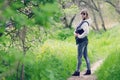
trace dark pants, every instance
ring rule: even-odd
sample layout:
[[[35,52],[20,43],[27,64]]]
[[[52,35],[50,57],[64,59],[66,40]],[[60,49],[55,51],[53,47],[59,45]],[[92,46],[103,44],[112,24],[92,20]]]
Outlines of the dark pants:
[[[80,69],[80,68],[82,61],[82,55],[83,55],[86,62],[87,68],[87,70],[90,70],[90,62],[88,58],[87,49],[88,41],[84,41],[84,42],[78,44],[78,57],[77,70],[78,72]]]

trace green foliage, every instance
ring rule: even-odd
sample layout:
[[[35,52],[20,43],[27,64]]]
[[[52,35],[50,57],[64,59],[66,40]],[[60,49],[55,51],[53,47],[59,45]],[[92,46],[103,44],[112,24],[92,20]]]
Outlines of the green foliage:
[[[35,80],[33,79],[40,80],[38,79],[43,80],[66,80],[71,71],[75,68],[75,66],[76,57],[72,57],[75,56],[76,51],[74,50],[76,47],[70,43],[61,41],[49,40],[45,42],[44,45],[40,46],[39,45],[37,49],[36,47],[32,53],[28,55],[32,55],[33,53],[34,52],[34,54],[36,56],[32,56],[34,60],[34,61],[33,65],[31,65],[28,62],[29,66],[27,66],[26,67],[26,72],[30,72],[25,74],[30,77],[27,77],[28,80]],[[64,44],[68,44],[69,45],[64,45]],[[29,68],[29,67],[30,65],[32,67]],[[70,62],[72,63],[67,63]],[[72,65],[73,63],[74,65]]]
[[[64,9],[63,10],[66,15],[71,15],[75,14],[79,12],[79,8],[74,4],[72,5],[68,8]]]
[[[25,67],[25,80],[38,80],[42,77],[39,77],[39,72],[35,75],[31,77],[28,77],[33,73],[28,73],[31,69],[36,71],[37,67],[42,65],[38,65],[34,67],[35,64],[32,63],[34,63],[32,58],[36,58],[31,51],[31,55],[29,54],[30,52],[28,49],[31,45],[36,45],[31,41],[36,41],[37,45],[40,43],[39,39],[41,35],[45,36],[47,36],[42,34],[45,34],[45,31],[40,31],[38,28],[38,26],[43,27],[51,27],[52,24],[56,22],[54,21],[59,21],[60,12],[58,3],[54,0],[30,0],[25,0],[25,2],[20,0],[21,1],[17,1],[11,0],[12,1],[5,0],[0,3],[0,14],[2,14],[0,18],[3,20],[0,20],[0,34],[2,33],[6,33],[0,37],[0,48],[1,46],[0,53],[0,80],[2,79],[5,80],[14,80],[17,78],[17,74],[18,74],[18,78],[20,78],[21,72],[21,67],[23,63]],[[25,26],[27,29],[27,35],[23,34],[22,35],[22,30]],[[15,28],[12,32],[12,30],[7,31],[7,28],[11,26]],[[25,39],[24,44],[20,43],[23,42],[23,37],[25,37]],[[26,54],[25,56],[23,49],[24,50],[26,50]],[[42,37],[41,42],[45,40]],[[37,29],[37,33],[33,30]],[[33,32],[35,37],[32,37]],[[41,34],[37,35],[35,34],[39,33]],[[31,67],[29,69],[29,66],[33,66]],[[35,27],[35,29],[33,28],[30,27]],[[32,14],[32,16],[30,15],[28,14]],[[23,48],[23,46],[25,46],[24,49]],[[19,65],[18,67],[18,63],[20,63]],[[28,68],[28,72],[26,72],[27,70]],[[37,36],[37,40],[36,37],[36,35]],[[29,53],[27,53],[28,50]],[[30,30],[31,28],[32,30]],[[32,33],[30,33],[31,31]],[[18,69],[18,73],[17,71]],[[15,24],[12,24],[13,23]],[[34,39],[31,39],[32,38]]]
[[[55,3],[52,4],[49,3],[45,5],[40,5],[40,8],[33,8],[33,12],[35,13],[35,20],[34,18],[35,22],[36,23],[42,26],[49,27],[51,22],[52,24],[53,22],[52,21],[56,20],[54,21],[59,21],[60,12],[58,7],[56,6],[59,4]],[[57,20],[56,19],[57,17]]]
[[[73,29],[69,29],[65,28],[67,29],[62,29],[55,31],[53,35],[55,36],[52,36],[56,39],[60,40],[64,40],[71,36],[73,36]]]
[[[50,0],[46,1],[46,0],[45,1],[41,0],[36,0],[38,1],[30,0],[32,1],[27,0],[26,5],[22,3],[26,3],[25,2],[17,1],[6,1],[6,3],[8,2],[9,4],[5,4],[5,1],[2,2],[1,7],[5,7],[0,10],[1,11],[3,15],[2,16],[4,24],[5,26],[6,24],[4,23],[10,20],[8,19],[12,19],[16,25],[16,28],[19,28],[25,26],[32,26],[39,25],[45,27],[50,27],[51,23],[52,25],[54,21],[59,21],[60,12],[58,4],[55,0]]]
[[[120,54],[119,50],[120,48],[118,49],[113,52],[111,52],[111,53],[104,62],[104,63],[100,68],[98,72],[96,72],[99,80],[119,80],[120,76],[119,73],[120,75],[120,66],[119,62]],[[103,76],[104,76],[104,77],[103,78]]]
[[[108,49],[106,49],[106,52],[110,54],[109,55],[107,58],[106,57],[104,62],[98,71],[96,72],[98,79],[99,80],[119,80],[120,76],[119,74],[120,74],[119,70],[120,71],[119,57],[120,59],[120,50],[119,52],[120,47],[119,42],[119,38],[118,34],[120,33],[119,27],[120,26],[116,27],[115,28],[111,30],[104,34],[107,36],[106,43],[105,41],[104,44],[109,45],[111,46],[108,46]],[[112,42],[108,43],[107,41],[109,40]],[[114,34],[113,32],[114,30]],[[105,52],[104,54],[106,54]]]
[[[19,50],[15,50],[17,49],[12,47],[8,49],[7,49],[3,51],[4,50],[0,50],[0,66],[1,64],[0,69],[0,80],[2,76],[3,77],[7,77],[6,78],[9,76],[11,76],[14,77],[12,79],[16,76],[13,76],[15,74],[16,70],[15,70],[17,66],[17,63],[20,59],[21,61],[23,57],[20,51]],[[8,78],[7,80],[9,80]],[[19,55],[19,56],[18,57],[18,55]]]

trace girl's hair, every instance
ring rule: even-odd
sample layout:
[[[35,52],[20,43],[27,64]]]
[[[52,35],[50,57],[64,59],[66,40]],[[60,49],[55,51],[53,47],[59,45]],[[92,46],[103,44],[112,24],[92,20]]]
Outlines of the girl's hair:
[[[90,18],[89,17],[87,9],[83,9],[82,11],[81,9],[81,14],[87,15],[86,16],[85,20],[86,19]]]

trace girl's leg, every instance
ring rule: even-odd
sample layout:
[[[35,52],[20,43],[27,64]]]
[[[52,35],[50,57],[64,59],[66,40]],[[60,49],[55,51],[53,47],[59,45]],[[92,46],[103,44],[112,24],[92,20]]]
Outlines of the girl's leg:
[[[86,43],[86,46],[85,46],[83,54],[86,62],[87,68],[87,70],[90,70],[90,62],[88,57],[87,48],[87,44],[89,43]]]
[[[83,75],[90,75],[91,74],[90,63],[87,52],[87,46],[88,42],[87,41],[83,54],[86,62],[87,68],[87,70],[85,74]]]
[[[84,43],[84,42],[80,44],[78,44],[78,53],[77,60],[78,58],[77,67],[76,71],[80,71],[80,67],[82,63],[82,55],[84,51],[85,46]]]
[[[86,44],[84,51],[84,53],[83,54],[86,62],[87,68],[87,70],[90,70],[90,63],[87,52],[87,46]]]

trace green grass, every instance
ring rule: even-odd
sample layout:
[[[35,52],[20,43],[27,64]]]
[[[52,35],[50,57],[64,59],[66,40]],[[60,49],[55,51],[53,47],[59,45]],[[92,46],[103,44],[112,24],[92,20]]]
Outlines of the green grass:
[[[114,51],[115,52],[111,52],[111,53],[104,62],[102,66],[100,68],[96,73],[98,78],[98,80],[119,80],[120,78],[120,59],[119,61],[120,57],[120,50],[119,52],[120,47],[119,49]]]
[[[57,39],[58,40],[54,39],[53,40],[51,39],[46,41],[42,47],[40,46],[38,51],[36,52],[40,52],[37,57],[38,60],[37,65],[39,61],[40,62],[42,64],[37,66],[41,66],[42,70],[40,70],[42,76],[40,76],[41,78],[41,80],[48,80],[46,79],[55,80],[66,80],[74,71],[76,67],[77,58],[77,47],[75,43],[74,36],[71,36],[62,41]],[[90,36],[89,34],[89,39],[88,52],[91,63],[91,64],[95,62],[100,59],[105,58],[114,51],[114,47],[116,50],[116,44],[120,43],[118,42],[119,38],[117,34],[119,33],[119,27],[115,27],[115,28],[108,30],[107,32],[97,33],[91,31]],[[81,70],[85,69],[86,67],[84,59],[83,60],[83,64],[82,62]],[[47,77],[45,76],[48,75]],[[114,40],[114,44],[113,42]]]
[[[120,27],[118,26],[119,27],[115,27],[106,33],[105,35],[109,37],[106,39],[109,39],[111,41],[110,46],[108,46],[107,52],[109,52],[109,56],[105,58],[105,60],[101,67],[97,70],[96,75],[97,73],[98,80],[119,80],[120,78],[120,59],[119,61],[120,57],[120,41],[119,43],[120,37],[119,38],[120,31]]]
[[[53,39],[48,40],[43,44],[45,45],[40,46],[38,51],[36,52],[39,52],[36,59],[38,60],[36,64],[36,65],[41,67],[40,68],[38,71],[40,71],[41,77],[40,75],[41,80],[65,80],[69,77],[71,76],[71,75],[74,71],[76,67],[77,58],[77,47],[75,43],[74,36],[71,36],[62,41],[57,39],[57,40],[55,39],[51,40]],[[88,52],[91,63],[91,64],[97,61],[97,60],[105,58],[110,54],[116,50],[116,46],[119,42],[119,36],[118,38],[119,31],[119,27],[115,27],[115,28],[108,30],[107,32],[97,33],[91,31],[91,33],[89,35],[89,39]],[[86,67],[84,59],[83,58],[82,67],[81,65],[81,70],[85,69]],[[114,44],[113,42],[114,40]],[[40,61],[40,65],[39,63]],[[102,72],[101,74],[103,74]],[[49,76],[46,76],[47,75]]]

